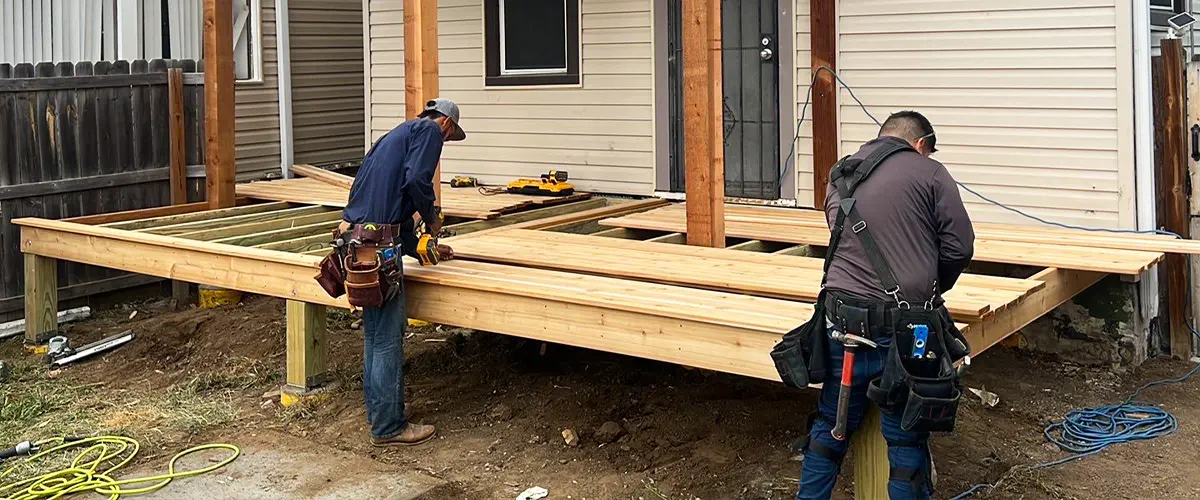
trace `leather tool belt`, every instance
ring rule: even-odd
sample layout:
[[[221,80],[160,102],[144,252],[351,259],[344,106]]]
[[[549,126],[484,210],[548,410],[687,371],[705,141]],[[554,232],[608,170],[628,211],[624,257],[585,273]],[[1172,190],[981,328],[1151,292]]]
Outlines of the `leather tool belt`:
[[[360,308],[379,307],[401,291],[403,278],[401,252],[396,243],[403,229],[400,225],[380,224],[354,224],[345,233],[334,229],[332,242],[333,250],[322,260],[316,280],[331,297],[337,298],[345,294],[351,306]]]

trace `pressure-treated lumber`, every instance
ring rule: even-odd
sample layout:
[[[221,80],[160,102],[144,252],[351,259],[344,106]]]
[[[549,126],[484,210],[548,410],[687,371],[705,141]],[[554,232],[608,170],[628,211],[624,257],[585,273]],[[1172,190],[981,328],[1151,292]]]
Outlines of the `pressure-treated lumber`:
[[[264,232],[297,227],[324,222],[337,222],[341,220],[341,214],[338,210],[320,213],[281,218],[259,222],[236,224],[209,229],[203,229],[175,235],[183,238],[210,241],[239,236],[244,236],[258,234]]]
[[[121,217],[117,220],[111,221],[91,222],[87,219],[71,219],[66,222],[96,224],[113,229],[130,230],[136,230],[159,227],[181,223],[215,219],[237,215],[267,212],[289,208],[291,204],[278,202],[280,203],[264,203],[247,205],[224,209],[208,210],[206,204],[200,206],[201,210],[190,210],[176,213],[172,210],[165,210],[155,209],[127,212],[130,217]],[[162,209],[174,208],[176,207],[162,207]]]
[[[453,247],[458,258],[585,273],[681,285],[759,296],[812,302],[819,294],[822,274],[819,260],[652,242],[527,230],[507,230],[457,242]],[[978,321],[990,312],[1008,307],[1042,285],[1035,281],[1007,279],[1026,286],[1023,292],[960,285],[946,295],[947,306],[957,320]]]
[[[235,190],[236,162],[234,145],[235,119],[233,40],[233,3],[226,0],[203,0],[204,81],[206,182],[206,195],[211,209],[233,207],[235,203]]]
[[[271,221],[315,214],[325,214],[330,212],[329,207],[315,206],[301,206],[292,208],[287,208],[265,212],[251,213],[197,221],[180,223],[143,229],[138,231],[171,236],[195,232],[203,230],[228,227],[234,225],[266,221]]]
[[[169,124],[170,200],[173,205],[187,204],[186,141],[183,70],[182,68],[169,68],[168,75],[169,112],[170,112]]]
[[[340,220],[319,221],[311,224],[299,225],[249,234],[239,235],[213,240],[214,243],[241,246],[254,246],[299,238],[314,237],[320,236],[325,243],[332,240],[333,229],[338,226]]]
[[[851,437],[851,454],[854,458],[854,472],[855,498],[863,498],[884,499],[888,498],[887,486],[890,476],[890,464],[887,453],[888,447],[881,429],[882,415],[876,404],[868,404],[859,428]]]
[[[973,227],[978,238],[990,240],[1048,244],[1067,244],[1072,246],[1200,255],[1200,240],[1178,239],[1169,235],[1122,233],[1068,229],[1048,226],[974,222]],[[824,212],[810,209],[800,209],[730,204],[726,206],[726,222],[758,222],[790,226],[815,227],[828,227]],[[684,211],[683,204],[673,204],[661,211],[674,213]]]
[[[527,229],[531,230],[554,229],[573,224],[602,219],[606,217],[616,217],[661,207],[668,204],[665,200],[654,198],[623,203],[614,203],[603,207],[524,222],[503,227],[494,228],[454,237],[456,239],[474,237],[498,231],[514,229]]]
[[[1045,282],[1046,286],[1028,296],[1018,304],[992,316],[973,328],[969,338],[973,356],[981,353],[1093,285],[1106,275],[1102,273],[1052,268],[1040,271],[1029,279]]]
[[[815,207],[823,207],[831,168],[839,156],[837,104],[837,90],[833,73],[819,69],[823,67],[836,71],[837,51],[837,41],[836,0],[809,0],[810,40],[811,46],[810,63],[813,85],[811,91],[812,110],[813,190]]]
[[[354,178],[346,175],[305,164],[292,165],[290,171],[321,182],[348,191],[352,186]]]
[[[1044,267],[1052,267],[1130,275],[1138,275],[1162,259],[1163,253],[1071,246],[1060,244],[1036,244],[978,238],[975,242],[974,260]],[[772,221],[730,221],[726,227],[727,233],[734,237],[824,246],[828,243],[829,231],[824,225],[782,224]],[[681,213],[677,210],[654,211],[599,221],[602,226],[623,227],[664,231],[686,231],[686,224]]]
[[[57,278],[57,263],[55,259],[37,255],[26,254],[24,258],[25,272],[25,341],[31,344],[43,342],[57,332],[58,297]]]
[[[1162,69],[1157,75],[1162,82],[1154,87],[1161,91],[1154,105],[1160,108],[1155,126],[1160,145],[1159,180],[1158,185],[1160,202],[1163,209],[1165,229],[1187,238],[1190,234],[1187,183],[1188,175],[1186,127],[1186,105],[1184,52],[1181,39],[1168,37],[1161,41]],[[1171,340],[1171,355],[1177,358],[1190,359],[1192,355],[1192,331],[1189,322],[1190,292],[1188,257],[1180,255],[1168,256],[1166,269],[1168,327]]]
[[[725,247],[724,214],[724,160],[721,2],[714,0],[682,0],[682,25],[683,93],[684,115],[683,122],[685,185],[687,199],[691,201],[687,208],[687,244],[720,248]]]
[[[503,193],[488,195],[481,194],[477,189],[463,188],[451,188],[442,193],[440,198],[444,214],[449,217],[480,219],[490,219],[505,214],[537,206],[549,206],[574,202],[592,197],[589,193],[577,193],[567,196],[539,196]],[[340,208],[345,206],[348,200],[348,190],[313,178],[296,178],[291,179],[245,183],[237,185],[238,195],[257,199],[330,206]]]
[[[405,109],[407,118],[413,119],[423,112],[426,102],[439,96],[439,58],[438,15],[437,0],[403,0],[404,32],[404,52]],[[436,199],[441,202],[440,163],[435,170],[433,179]]]
[[[286,384],[299,391],[311,390],[322,384],[326,376],[327,342],[327,314],[325,306],[306,303],[289,299],[286,303],[286,343],[287,347],[286,366]]]
[[[63,219],[65,221],[83,224],[112,224],[134,220],[185,214],[204,211],[209,208],[207,202],[198,202],[179,205],[172,205],[145,209],[141,209]],[[237,205],[246,205],[250,199],[239,197]]]

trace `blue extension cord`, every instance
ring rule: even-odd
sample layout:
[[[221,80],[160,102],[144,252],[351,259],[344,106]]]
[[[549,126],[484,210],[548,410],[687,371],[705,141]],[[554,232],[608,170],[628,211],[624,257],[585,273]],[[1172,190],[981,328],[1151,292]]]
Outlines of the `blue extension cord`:
[[[1180,377],[1148,383],[1139,388],[1123,403],[1092,408],[1077,409],[1068,413],[1063,421],[1049,425],[1043,431],[1047,440],[1063,450],[1074,454],[1064,458],[1030,466],[1028,470],[1035,470],[1057,466],[1096,454],[1112,445],[1141,440],[1148,440],[1172,434],[1178,429],[1178,422],[1172,414],[1155,405],[1136,401],[1137,396],[1144,390],[1154,387],[1185,382],[1200,370],[1199,364]],[[1047,220],[994,200],[955,180],[962,189],[991,204],[1043,224],[1062,228],[1096,232],[1138,234],[1159,234],[1182,238],[1178,234],[1161,230],[1136,230],[1097,228],[1066,224]],[[817,77],[821,71],[829,72],[842,87],[846,89],[865,114],[878,125],[882,125],[833,69],[823,66],[816,70],[809,85],[789,154],[781,169],[781,179],[794,157],[795,149]],[[978,484],[950,500],[961,500],[994,486],[994,484]],[[1192,334],[1200,340],[1200,333],[1189,323]],[[1191,262],[1189,258],[1188,265],[1190,275]]]

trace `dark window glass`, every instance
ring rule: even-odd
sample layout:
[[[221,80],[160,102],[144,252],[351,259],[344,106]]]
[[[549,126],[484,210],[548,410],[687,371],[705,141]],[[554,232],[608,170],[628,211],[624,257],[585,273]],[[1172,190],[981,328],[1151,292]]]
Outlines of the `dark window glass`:
[[[567,58],[566,39],[566,15],[565,2],[561,0],[503,0],[504,16],[504,67],[505,71],[518,70],[537,70],[541,69],[565,71]]]

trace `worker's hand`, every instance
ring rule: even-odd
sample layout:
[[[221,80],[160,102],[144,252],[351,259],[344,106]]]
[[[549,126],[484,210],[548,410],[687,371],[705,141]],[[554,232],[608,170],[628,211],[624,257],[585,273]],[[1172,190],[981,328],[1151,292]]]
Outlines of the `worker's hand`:
[[[442,244],[438,244],[437,248],[439,260],[452,260],[454,257],[454,251],[450,246]]]

